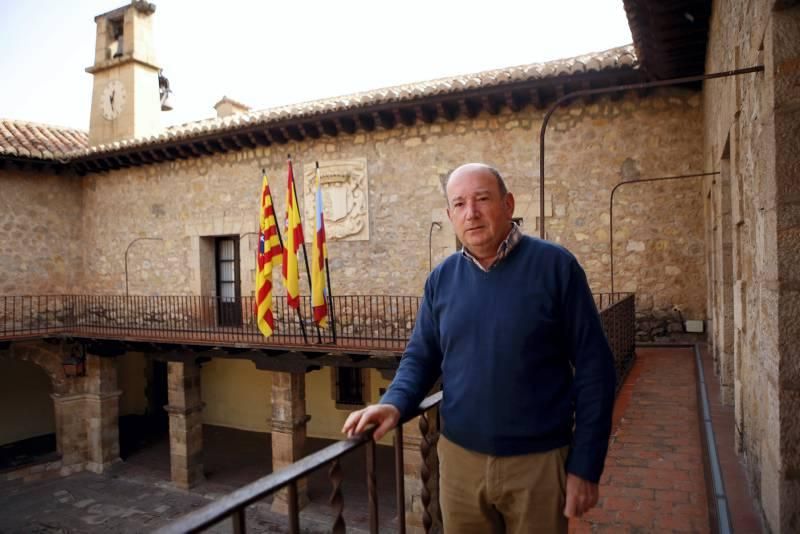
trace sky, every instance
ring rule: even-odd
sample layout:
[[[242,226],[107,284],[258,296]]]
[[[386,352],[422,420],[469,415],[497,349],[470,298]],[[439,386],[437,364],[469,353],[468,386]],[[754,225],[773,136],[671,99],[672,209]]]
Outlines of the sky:
[[[632,42],[621,0],[405,0],[401,1],[322,0],[155,0],[154,29],[157,60],[171,84],[173,111],[161,114],[164,127],[215,116],[213,105],[226,95],[256,110],[454,75],[575,56]],[[0,118],[17,119],[88,130],[93,77],[84,70],[94,62],[95,16],[129,3],[125,0],[0,0]]]

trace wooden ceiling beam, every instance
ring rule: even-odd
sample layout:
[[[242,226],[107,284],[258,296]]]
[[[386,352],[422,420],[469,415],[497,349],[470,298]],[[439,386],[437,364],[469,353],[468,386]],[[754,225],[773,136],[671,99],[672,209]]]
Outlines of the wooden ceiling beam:
[[[397,111],[399,118],[400,122],[406,126],[413,126],[417,120],[417,116],[416,112],[412,109],[404,108]]]
[[[322,136],[320,129],[316,124],[312,123],[303,123],[301,126],[303,131],[305,132],[305,136],[309,137],[313,139],[318,139]]]
[[[280,144],[284,144],[288,143],[288,138],[285,130],[281,128],[274,127],[269,129],[269,134],[271,139]]]
[[[357,121],[350,117],[338,117],[333,120],[337,127],[339,129],[349,134],[354,134],[358,127]]]
[[[325,119],[317,122],[317,127],[324,133],[329,136],[333,137],[337,137],[339,133],[339,128],[336,120]]]
[[[501,109],[501,103],[497,99],[490,95],[486,95],[481,98],[481,102],[484,108],[492,115],[498,115]]]
[[[418,107],[419,110],[418,117],[420,117],[422,121],[429,124],[434,122],[438,117],[438,112],[436,106],[432,105],[423,104]]]
[[[299,126],[292,124],[285,126],[285,129],[291,139],[295,141],[302,141],[306,138]]]
[[[393,112],[385,110],[374,113],[373,116],[384,128],[389,129],[393,129],[396,124],[396,119]]]
[[[375,130],[376,126],[374,118],[369,114],[364,113],[360,113],[358,116],[359,123],[364,130],[371,132]]]

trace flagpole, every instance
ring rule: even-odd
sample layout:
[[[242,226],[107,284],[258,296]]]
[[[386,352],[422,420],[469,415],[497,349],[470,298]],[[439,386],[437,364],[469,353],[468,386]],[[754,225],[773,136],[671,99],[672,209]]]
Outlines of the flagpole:
[[[296,310],[301,328],[302,333],[305,344],[308,344],[308,341],[304,323],[298,307]],[[280,226],[276,221],[275,227],[281,249],[282,251],[284,248],[282,237],[280,231]],[[270,201],[273,207],[273,213],[275,209],[274,199],[272,198],[271,189],[270,192]],[[266,175],[265,169],[262,168],[263,175]]]
[[[325,261],[325,265],[327,281],[328,293],[329,298],[330,314],[331,328],[333,339],[333,343],[336,344],[335,316],[335,312],[334,308],[330,277],[328,258],[326,256]]]
[[[305,239],[302,239],[302,246],[305,266],[307,274],[309,289],[311,292],[311,278],[310,271],[305,242]],[[293,189],[295,205],[299,212],[299,204],[296,189],[296,182]],[[318,338],[318,343],[322,344],[321,333],[320,329],[318,324],[316,327]],[[302,227],[302,219],[300,222]],[[289,154],[289,161],[291,158]]]
[[[334,344],[336,344],[337,339],[335,326],[335,314],[331,282],[328,258],[327,254],[325,254],[325,265],[328,295],[328,300],[330,315],[331,330]],[[319,164],[317,160],[316,164],[317,178],[319,174]],[[325,246],[327,249],[327,235]]]

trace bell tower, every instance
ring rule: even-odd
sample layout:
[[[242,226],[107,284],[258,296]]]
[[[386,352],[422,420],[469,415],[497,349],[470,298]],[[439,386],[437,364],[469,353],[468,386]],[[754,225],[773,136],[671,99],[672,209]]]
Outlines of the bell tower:
[[[89,142],[91,146],[109,143],[126,139],[156,134],[160,131],[160,112],[162,108],[159,90],[159,77],[160,69],[156,63],[153,40],[152,21],[155,5],[143,0],[133,0],[130,4],[95,17],[96,27],[96,43],[94,64],[85,70],[94,76],[89,133]]]

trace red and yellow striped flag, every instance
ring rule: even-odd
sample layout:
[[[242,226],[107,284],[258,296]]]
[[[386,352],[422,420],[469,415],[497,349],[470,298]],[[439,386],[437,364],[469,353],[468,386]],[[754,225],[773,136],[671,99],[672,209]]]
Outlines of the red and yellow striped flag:
[[[272,335],[274,328],[274,318],[272,310],[272,272],[273,266],[281,263],[282,250],[267,175],[263,175],[260,209],[259,242],[258,246],[256,280],[256,303],[257,325],[262,334],[266,337]]]
[[[323,206],[319,168],[317,163],[316,172],[316,203],[315,232],[313,237],[312,250],[311,280],[312,304],[314,321],[321,327],[327,327],[329,314],[327,303],[326,264],[327,252],[323,211]]]
[[[304,240],[299,210],[296,201],[296,193],[291,158],[288,162],[286,228],[285,232],[286,242],[283,251],[283,263],[282,272],[289,306],[299,310],[299,281],[298,250]]]

